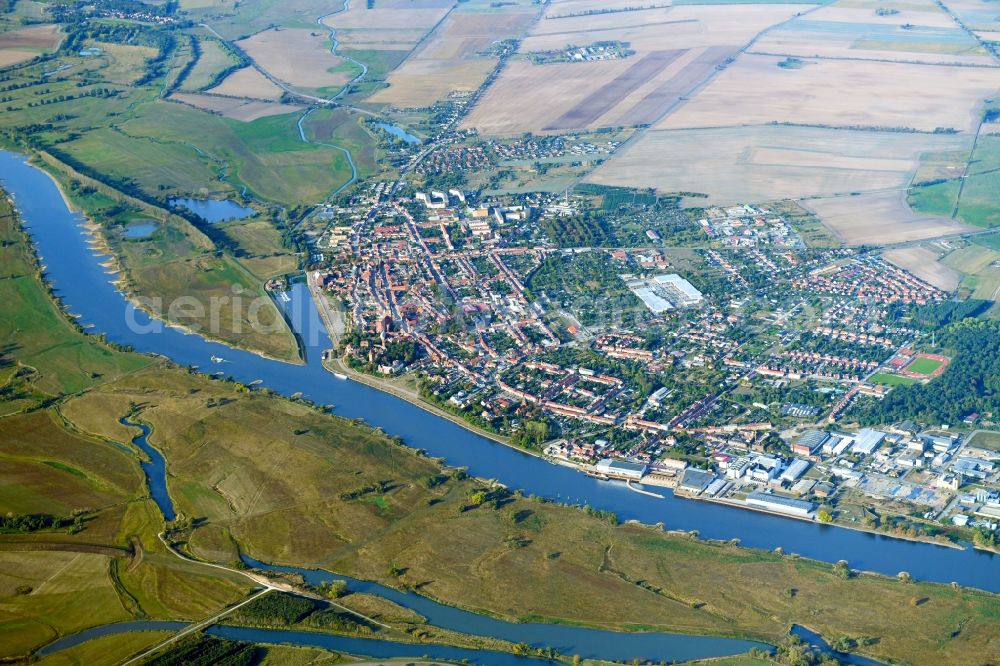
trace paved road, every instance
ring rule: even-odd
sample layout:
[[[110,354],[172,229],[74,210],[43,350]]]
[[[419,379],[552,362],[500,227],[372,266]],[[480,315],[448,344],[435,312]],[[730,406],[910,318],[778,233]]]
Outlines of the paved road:
[[[193,623],[172,636],[149,648],[121,664],[121,666],[125,666],[137,662],[154,653],[166,646],[179,640],[185,636],[215,624],[218,620],[245,605],[268,593],[277,588],[266,587],[245,600],[234,606],[230,607],[215,615],[201,622]]]
[[[160,533],[159,537],[170,553],[186,562],[221,570],[247,578],[264,588],[237,604],[225,609],[207,619],[189,625],[177,633],[121,663],[120,666],[127,666],[137,662],[186,636],[218,623],[222,618],[257,599],[273,591],[282,592],[320,601],[368,622],[386,629],[391,629],[390,626],[333,601],[316,595],[306,593],[287,583],[272,581],[256,573],[231,568],[223,565],[193,559],[177,551]]]

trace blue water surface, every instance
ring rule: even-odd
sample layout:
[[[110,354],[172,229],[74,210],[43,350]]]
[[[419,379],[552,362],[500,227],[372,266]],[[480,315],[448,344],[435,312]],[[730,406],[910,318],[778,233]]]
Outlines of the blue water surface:
[[[231,200],[217,199],[173,198],[169,200],[169,204],[186,208],[206,221],[212,223],[242,219],[255,215],[254,209],[241,206]]]
[[[668,529],[698,530],[702,537],[725,540],[738,537],[744,546],[771,550],[776,548],[829,562],[846,559],[853,568],[893,575],[904,570],[917,579],[962,584],[1000,593],[1000,568],[994,554],[970,549],[961,550],[774,516],[708,502],[679,498],[667,492],[663,500],[635,493],[621,485],[600,481],[489,440],[399,399],[356,382],[334,378],[322,367],[320,353],[331,346],[305,285],[294,285],[285,304],[279,299],[306,345],[306,364],[298,365],[270,360],[163,325],[129,303],[110,282],[111,277],[99,263],[108,259],[88,247],[81,217],[69,212],[50,178],[16,154],[0,151],[0,179],[13,192],[24,223],[47,267],[46,277],[71,312],[79,315],[81,324],[117,343],[131,345],[138,351],[159,353],[183,365],[196,366],[207,372],[221,372],[247,383],[260,379],[265,386],[286,395],[300,393],[320,404],[333,404],[338,415],[361,419],[453,465],[466,466],[472,475],[497,479],[513,489],[561,501],[614,511],[623,519],[635,519],[648,524],[663,522]],[[213,364],[212,356],[225,360]]]

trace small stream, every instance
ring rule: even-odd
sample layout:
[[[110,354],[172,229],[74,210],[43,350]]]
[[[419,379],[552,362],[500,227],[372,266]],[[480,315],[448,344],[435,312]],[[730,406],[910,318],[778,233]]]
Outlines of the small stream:
[[[350,4],[350,0],[344,0],[343,5],[340,9],[317,18],[316,23],[321,27],[327,29],[331,45],[330,53],[354,64],[361,68],[361,72],[344,84],[336,94],[326,100],[330,104],[343,95],[356,83],[362,80],[368,74],[368,68],[366,64],[353,58],[338,53],[339,42],[336,36],[336,29],[325,24],[324,19],[348,11]],[[327,147],[339,150],[344,154],[351,169],[351,178],[326,197],[328,198],[335,197],[357,181],[358,175],[357,167],[349,150],[339,145],[310,140],[306,136],[303,123],[317,108],[312,108],[305,111],[297,122],[300,138],[303,142]]]
[[[346,581],[349,591],[369,594],[384,598],[423,616],[430,625],[459,632],[500,639],[515,643],[524,643],[536,648],[552,647],[564,655],[577,655],[591,659],[627,661],[637,658],[654,661],[682,661],[732,655],[746,652],[753,648],[770,649],[768,645],[758,642],[729,638],[663,633],[628,633],[559,624],[527,623],[514,623],[440,603],[414,592],[404,591],[322,570],[269,565],[244,555],[244,562],[254,568],[269,572],[299,574],[311,585],[316,586],[336,580]]]
[[[347,418],[360,418],[455,466],[467,466],[470,474],[496,478],[527,493],[575,504],[584,504],[617,512],[622,519],[636,519],[647,523],[666,522],[672,530],[699,529],[703,537],[719,539],[740,538],[745,546],[769,550],[778,547],[829,562],[847,558],[853,567],[894,575],[903,566],[916,578],[946,583],[952,581],[992,591],[1000,590],[995,555],[969,550],[958,550],[797,521],[667,495],[662,499],[648,497],[597,481],[481,437],[393,397],[357,383],[332,379],[320,362],[321,351],[331,346],[305,285],[294,285],[286,308],[309,350],[306,366],[273,361],[171,328],[135,309],[117,289],[107,268],[101,264],[108,258],[92,249],[83,220],[69,211],[51,179],[16,154],[0,151],[0,178],[16,200],[24,226],[40,256],[48,283],[71,311],[80,315],[80,325],[104,334],[109,341],[134,347],[139,352],[162,354],[180,364],[210,369],[213,357],[225,356],[226,372],[242,382],[262,379],[265,386],[286,395],[299,392],[321,404],[337,404],[335,412]],[[162,456],[147,443],[148,430],[143,430],[134,443],[150,457],[143,467],[150,476],[150,492],[169,520],[175,513],[168,493]],[[709,647],[727,639],[683,637],[702,641]],[[614,634],[612,644],[633,634]],[[653,654],[658,659],[671,658],[669,653]],[[540,625],[556,633],[562,627]],[[425,651],[423,645],[405,649]],[[483,658],[476,663],[495,663]]]
[[[151,497],[160,509],[166,521],[173,521],[176,516],[166,483],[166,471],[165,460],[160,452],[148,443],[148,437],[151,431],[149,427],[143,423],[130,421],[127,417],[122,417],[119,422],[123,425],[140,429],[141,433],[133,438],[132,442],[148,456],[149,460],[140,462],[141,467],[147,479]]]
[[[345,156],[351,170],[351,178],[327,196],[328,199],[336,196],[357,181],[358,177],[357,167],[349,150],[339,145],[316,141],[308,139],[305,132],[304,123],[309,116],[318,109],[312,108],[304,112],[297,122],[297,126],[300,138],[305,143],[324,146],[341,151]]]

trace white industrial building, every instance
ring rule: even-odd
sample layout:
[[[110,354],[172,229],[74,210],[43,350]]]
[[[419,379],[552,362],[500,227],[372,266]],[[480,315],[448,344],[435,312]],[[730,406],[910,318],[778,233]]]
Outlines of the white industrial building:
[[[747,457],[732,458],[727,464],[726,473],[727,478],[735,480],[736,479],[742,478],[750,464],[750,459]]]
[[[822,448],[824,454],[836,456],[841,454],[855,441],[852,437],[840,434],[831,436],[823,445]]]
[[[811,518],[815,507],[814,503],[762,492],[754,492],[747,496],[746,505],[804,518]]]
[[[631,279],[626,281],[626,286],[637,296],[642,300],[646,307],[656,314],[682,307],[686,307],[698,304],[704,299],[702,293],[692,285],[687,280],[676,274],[657,275],[649,279]]]
[[[605,459],[598,462],[594,467],[594,471],[612,478],[616,478],[630,480],[640,480],[647,470],[647,465],[640,463],[636,463],[612,459]]]
[[[851,448],[851,452],[861,455],[871,455],[882,443],[886,437],[886,433],[870,429],[863,429],[858,434]]]
[[[780,479],[786,482],[793,483],[805,473],[810,466],[810,462],[802,459],[795,459],[781,475]]]
[[[651,394],[647,400],[649,404],[658,406],[661,402],[668,394],[670,390],[666,387],[662,387]]]

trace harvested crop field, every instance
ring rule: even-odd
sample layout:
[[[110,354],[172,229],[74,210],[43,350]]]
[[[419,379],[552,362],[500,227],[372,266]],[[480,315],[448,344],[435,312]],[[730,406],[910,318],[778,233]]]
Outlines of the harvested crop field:
[[[598,41],[611,40],[627,41],[639,54],[651,50],[723,46],[743,47],[760,31],[782,22],[812,7],[804,4],[768,4],[746,5],[687,5],[640,11],[614,13],[539,20],[522,44],[521,52],[563,48],[569,44],[583,45]],[[552,5],[548,13],[561,12],[560,5]]]
[[[485,50],[495,41],[521,37],[534,17],[534,12],[517,10],[494,13],[485,13],[453,11],[420,47],[413,54],[412,59],[452,60],[472,57]]]
[[[888,250],[882,254],[886,260],[900,268],[909,272],[925,282],[945,291],[954,291],[958,286],[961,276],[957,271],[941,263],[936,253],[924,247],[913,247]]]
[[[589,127],[620,101],[659,73],[685,51],[679,50],[663,50],[649,52],[630,65],[628,69],[601,88],[591,93],[543,129],[549,131]]]
[[[836,3],[790,21],[764,35],[752,46],[751,53],[797,56],[801,58],[824,57],[901,61],[936,64],[945,63],[972,64],[991,66],[997,65],[976,39],[963,30],[937,5],[900,5],[891,8],[884,5]],[[899,13],[878,15],[875,9],[894,9]]]
[[[387,103],[399,108],[417,108],[431,106],[437,101],[446,98],[450,92],[472,92],[478,88],[496,65],[494,60],[486,58],[455,63],[446,61],[409,61],[391,75],[388,80],[390,87],[379,91],[366,100],[375,103]]]
[[[324,19],[324,24],[337,30],[337,38],[343,47],[353,49],[390,50],[409,50],[445,17],[453,3],[449,0],[424,0],[417,2],[378,2],[375,7],[369,8],[362,2],[350,3],[346,12],[337,13]]]
[[[658,119],[670,105],[715,71],[715,67],[732,53],[730,47],[708,47],[685,50],[658,50],[624,59],[598,62],[566,63],[538,65],[525,60],[509,63],[498,81],[491,86],[463,123],[469,127],[475,127],[485,134],[514,134],[524,131],[554,132],[608,126],[646,124]],[[555,103],[545,105],[534,103],[541,90]]]
[[[1000,31],[1000,14],[998,14],[996,4],[990,0],[947,0],[946,4],[949,9],[956,14],[969,29],[975,31]]]
[[[12,597],[16,595],[18,586],[27,585],[33,588],[42,584],[48,579],[55,578],[61,570],[69,568],[72,562],[79,557],[79,553],[54,551],[36,552],[27,551],[0,551],[0,596],[7,597]],[[91,557],[100,559],[100,555]]]
[[[948,218],[917,214],[906,204],[905,191],[883,192],[799,202],[806,208],[818,216],[825,226],[848,245],[875,245],[927,239],[977,230]]]
[[[376,103],[388,103],[398,107],[425,107],[447,97],[450,92],[466,92],[478,89],[496,65],[498,59],[484,54],[495,41],[520,37],[534,16],[534,12],[527,12],[518,10],[493,13],[451,12],[405,62],[387,77],[389,87],[378,92],[369,99]]]
[[[646,131],[587,177],[587,182],[634,187],[653,187],[662,192],[696,192],[706,194],[709,198],[688,201],[697,205],[717,205],[790,199],[906,187],[922,154],[928,151],[949,151],[968,146],[969,139],[957,136],[902,133],[885,133],[798,127],[760,126],[686,130]]]
[[[862,61],[816,60],[801,68],[783,68],[778,66],[783,59],[776,56],[744,55],[689,101],[661,121],[656,127],[666,129],[723,126],[742,124],[786,123],[848,127],[909,128],[930,132],[938,128],[953,128],[960,131],[974,131],[980,119],[979,108],[982,101],[1000,91],[1000,68],[977,68]]]
[[[879,0],[839,0],[808,14],[808,20],[830,22],[871,24],[891,26],[899,26],[905,24],[918,27],[956,28],[955,23],[940,6],[930,0],[905,0],[898,2]],[[880,15],[876,13],[879,8],[897,12],[890,14]]]
[[[0,49],[0,67],[5,67],[27,61],[40,54],[29,50],[12,48],[13,49]]]
[[[625,59],[535,65],[526,58],[511,61],[463,123],[488,135],[511,135],[525,131],[553,132],[611,126],[654,123],[681,98],[712,78],[725,63],[759,31],[793,16],[804,5],[706,6],[683,6],[636,11],[556,18],[551,16],[583,10],[570,3],[558,3],[547,10],[549,17],[535,22],[530,35],[521,42],[520,55],[608,40],[627,42],[635,54]],[[537,104],[540,95],[554,103]]]
[[[690,50],[686,54],[689,58],[682,69],[664,80],[643,95],[638,101],[627,99],[622,102],[635,104],[615,120],[615,124],[628,126],[637,125],[647,125],[656,121],[674,104],[703,81],[713,74],[714,70],[735,53],[735,48],[727,46],[714,46]]]
[[[251,67],[247,67],[236,71],[229,75],[218,85],[207,91],[215,94],[234,97],[242,97],[266,100],[279,100],[283,92],[281,88],[269,80],[257,70]]]
[[[245,122],[249,122],[259,118],[301,111],[303,107],[294,105],[202,94],[176,93],[169,98],[200,109],[216,113],[226,117]]]
[[[62,39],[58,26],[53,24],[45,24],[26,27],[0,34],[0,49],[36,49],[40,51],[54,49]]]
[[[0,34],[0,67],[4,67],[29,60],[45,52],[54,50],[60,43],[62,36],[57,25],[46,24],[26,27]]]
[[[331,53],[326,33],[320,30],[298,29],[270,29],[236,43],[242,48],[264,69],[280,80],[292,86],[310,89],[320,89],[345,85],[352,75],[342,67],[347,61]]]

